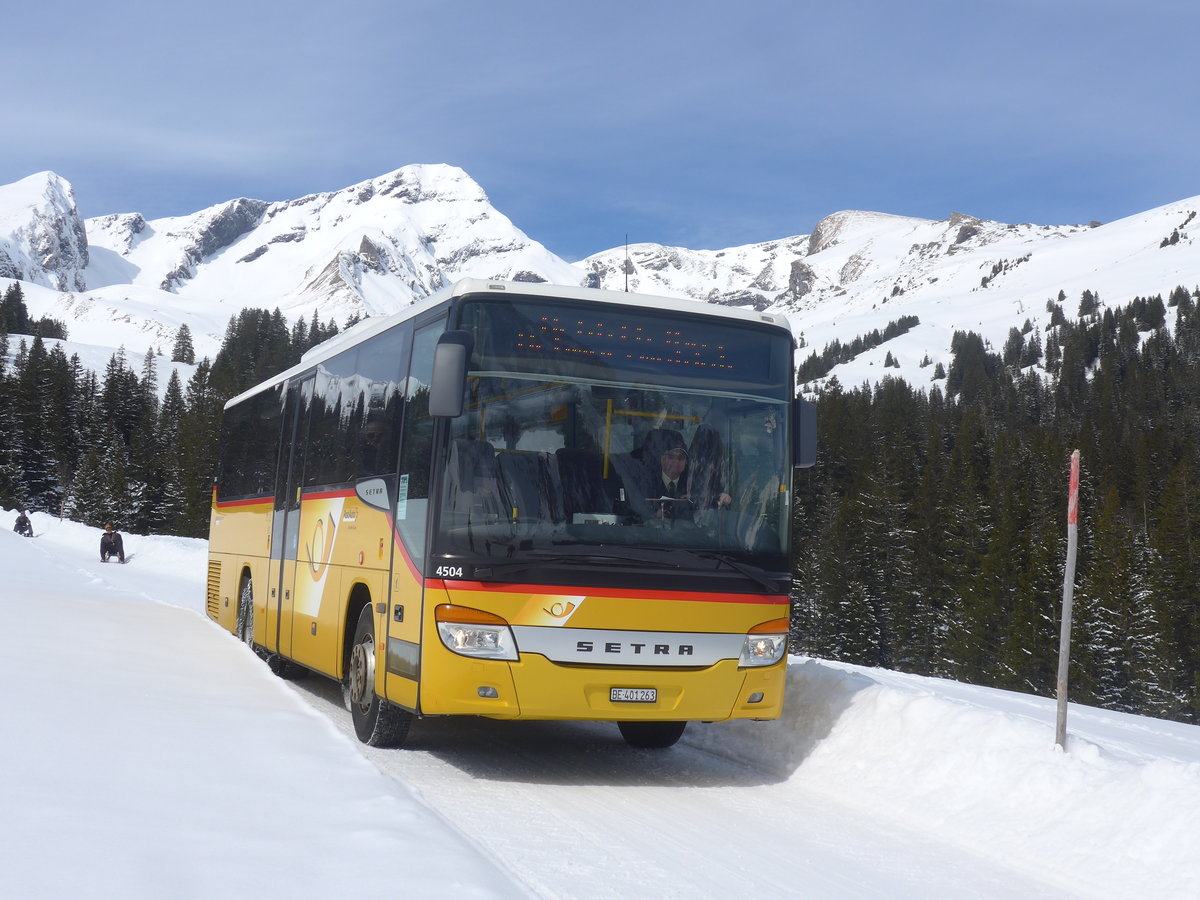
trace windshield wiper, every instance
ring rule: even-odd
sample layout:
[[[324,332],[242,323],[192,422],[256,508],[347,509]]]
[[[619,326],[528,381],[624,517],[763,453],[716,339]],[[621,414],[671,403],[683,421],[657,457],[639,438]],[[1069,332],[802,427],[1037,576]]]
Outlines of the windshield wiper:
[[[743,575],[773,594],[780,593],[779,585],[768,580],[766,571],[758,567],[747,564],[734,559],[722,553],[699,551],[692,551],[699,557],[716,560]]]
[[[677,563],[648,559],[632,556],[622,556],[610,554],[553,554],[530,556],[520,559],[511,559],[495,562],[490,565],[475,567],[476,576],[494,575],[498,572],[509,572],[532,568],[544,563],[565,562],[578,562],[610,566],[644,566],[664,568],[680,568]]]

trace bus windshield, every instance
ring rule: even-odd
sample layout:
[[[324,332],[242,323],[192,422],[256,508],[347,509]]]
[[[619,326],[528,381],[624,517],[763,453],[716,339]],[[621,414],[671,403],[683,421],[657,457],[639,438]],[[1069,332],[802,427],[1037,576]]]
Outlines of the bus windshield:
[[[498,576],[523,559],[579,560],[581,567],[619,561],[687,568],[711,568],[713,559],[777,574],[786,571],[790,461],[787,430],[791,336],[780,329],[764,329],[636,310],[621,313],[622,332],[641,336],[638,348],[627,352],[620,333],[571,308],[569,317],[549,303],[531,300],[524,303],[470,304],[462,320],[477,335],[465,415],[451,421],[448,463],[438,515],[434,551],[440,558],[474,562],[477,572],[487,572],[490,560]]]

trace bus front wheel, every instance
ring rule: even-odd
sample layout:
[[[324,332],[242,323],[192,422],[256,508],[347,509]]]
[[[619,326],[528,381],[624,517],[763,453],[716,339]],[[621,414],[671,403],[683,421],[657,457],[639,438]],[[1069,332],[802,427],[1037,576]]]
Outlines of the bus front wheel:
[[[687,722],[617,722],[620,731],[627,744],[635,748],[654,749],[666,748],[674,745],[682,735],[686,727]]]
[[[393,705],[378,696],[375,691],[375,627],[372,607],[369,603],[360,613],[351,647],[345,686],[345,692],[357,736],[363,743],[378,747],[397,747],[405,741],[412,721],[412,714]]]

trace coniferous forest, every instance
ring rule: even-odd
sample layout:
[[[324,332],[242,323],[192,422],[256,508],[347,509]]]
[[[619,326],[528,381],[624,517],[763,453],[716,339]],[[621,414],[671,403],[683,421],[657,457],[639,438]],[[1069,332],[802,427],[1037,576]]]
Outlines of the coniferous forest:
[[[1065,565],[1067,476],[1071,450],[1080,449],[1083,462],[1070,695],[1079,703],[1200,723],[1200,346],[1200,293],[1178,288],[1168,297],[1139,298],[1123,308],[1103,308],[1093,293],[1047,302],[1051,325],[1043,334],[1026,322],[997,351],[972,332],[955,334],[949,367],[892,368],[877,385],[844,386],[831,377],[817,392],[819,447],[817,466],[796,473],[793,649],[816,656],[1046,695],[1055,691],[1060,609]],[[215,360],[201,359],[186,385],[173,373],[161,391],[155,351],[135,370],[120,350],[99,376],[43,339],[66,336],[61,322],[30,320],[16,283],[0,305],[0,506],[66,516],[95,526],[110,520],[127,532],[206,536],[220,414],[226,399],[299,361],[302,352],[339,331],[316,318],[288,323],[279,311],[245,310],[231,320]],[[913,326],[915,319],[813,355],[799,371],[818,378],[842,357],[879,345]],[[170,350],[172,360],[196,364],[186,325]]]
[[[1085,291],[1073,321],[1063,311],[1064,296],[1048,304],[1054,324],[1045,335],[1015,328],[999,353],[973,333],[958,333],[946,377],[930,380],[927,369],[883,379],[877,386],[846,387],[831,379],[818,394],[819,452],[815,468],[797,471],[793,647],[813,655],[1051,696],[1056,688],[1060,611],[1065,567],[1068,472],[1071,450],[1081,450],[1082,477],[1070,692],[1074,702],[1200,723],[1200,383],[1200,295],[1178,287],[1169,298],[1139,298],[1124,308],[1100,310],[1095,295]]]
[[[49,350],[43,337],[66,337],[61,323],[42,319],[58,329],[46,334],[31,325],[18,282],[11,285],[0,304],[0,470],[0,506],[59,515],[96,526],[109,522],[127,532],[207,537],[220,416],[227,399],[298,362],[303,352],[339,332],[335,323],[322,324],[318,317],[289,324],[279,311],[245,310],[230,320],[217,358],[196,360],[188,327],[182,325],[170,350],[170,360],[195,365],[194,373],[185,385],[173,369],[161,391],[158,351],[151,347],[135,371],[123,349],[113,355],[101,376],[84,368],[76,357],[68,358],[56,342]],[[13,337],[22,323],[31,337]]]

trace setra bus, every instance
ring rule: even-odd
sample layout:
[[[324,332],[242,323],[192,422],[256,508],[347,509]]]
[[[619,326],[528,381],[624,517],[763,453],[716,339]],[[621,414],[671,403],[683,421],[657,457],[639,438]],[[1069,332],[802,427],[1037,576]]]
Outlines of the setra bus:
[[[777,718],[784,691],[789,608],[790,491],[793,466],[811,465],[816,455],[813,404],[794,399],[794,340],[784,317],[630,293],[467,279],[395,315],[367,320],[309,351],[298,365],[228,401],[224,411],[211,517],[206,606],[208,616],[249,644],[278,672],[308,669],[340,681],[359,739],[376,746],[401,745],[415,717],[453,715],[616,722],[626,742],[638,747],[670,747],[689,721]]]

